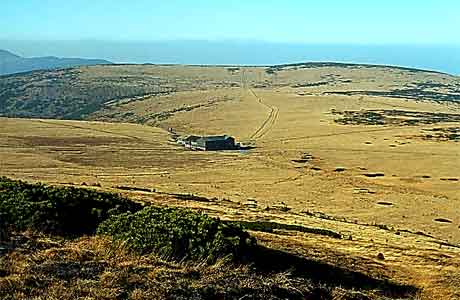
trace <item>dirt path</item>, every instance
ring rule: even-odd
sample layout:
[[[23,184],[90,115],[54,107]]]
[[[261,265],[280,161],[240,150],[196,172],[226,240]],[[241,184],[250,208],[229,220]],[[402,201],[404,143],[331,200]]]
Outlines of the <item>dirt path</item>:
[[[276,122],[278,118],[279,112],[279,108],[275,106],[271,106],[264,102],[263,99],[256,94],[253,89],[249,88],[249,92],[255,97],[260,104],[270,109],[270,113],[269,114],[265,120],[257,130],[251,135],[249,139],[255,141],[262,138],[269,132]]]

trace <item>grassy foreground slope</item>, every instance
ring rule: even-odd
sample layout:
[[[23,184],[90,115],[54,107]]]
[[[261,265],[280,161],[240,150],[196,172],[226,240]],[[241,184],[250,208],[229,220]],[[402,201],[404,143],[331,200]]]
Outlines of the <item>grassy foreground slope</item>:
[[[432,72],[385,67],[333,64],[300,64],[271,67],[131,66],[98,66],[1,78],[4,85],[0,92],[15,93],[2,98],[2,115],[89,119],[97,122],[32,119],[0,118],[0,173],[11,178],[69,186],[90,186],[107,191],[122,192],[143,203],[195,209],[246,228],[267,251],[268,259],[253,261],[257,275],[264,274],[261,281],[254,277],[246,277],[253,282],[272,282],[266,274],[299,276],[313,282],[327,282],[328,286],[362,290],[353,278],[360,278],[359,282],[371,282],[364,294],[383,288],[370,279],[391,279],[405,286],[417,286],[420,299],[455,299],[459,297],[460,238],[458,208],[460,199],[458,194],[460,153],[458,142],[460,107],[458,101],[459,77]],[[248,151],[203,152],[186,150],[173,143],[168,127],[180,134],[229,134],[256,147]],[[205,286],[205,273],[186,285]],[[308,285],[299,278],[299,285],[285,281],[296,290]],[[77,244],[65,242],[58,247],[73,248]],[[179,264],[167,262],[169,267],[181,268]],[[113,232],[117,241],[125,235]],[[149,290],[153,292],[160,287],[154,284]],[[36,74],[44,77],[34,82]],[[239,269],[231,263],[226,272],[232,268]],[[143,281],[136,287],[149,285]],[[68,81],[65,74],[74,74]]]
[[[242,297],[256,299],[414,299],[418,288],[394,283],[385,278],[375,278],[355,271],[329,265],[287,252],[255,245],[254,239],[248,244],[249,236],[239,228],[197,212],[180,209],[149,207],[141,209],[139,205],[119,196],[90,190],[62,187],[52,187],[0,178],[1,201],[0,210],[1,221],[0,258],[0,296],[4,299],[55,299],[83,297],[93,299],[238,299]],[[92,218],[104,223],[98,225],[99,235],[81,235],[88,230],[88,222]],[[55,217],[71,212],[79,211],[94,214],[80,220]],[[121,212],[129,207],[138,213]],[[18,210],[26,211],[24,215],[17,215]],[[221,260],[208,260],[210,255]],[[66,225],[72,220],[72,229]],[[106,208],[99,208],[102,202]],[[116,240],[109,239],[112,234]],[[187,261],[177,262],[179,258]]]

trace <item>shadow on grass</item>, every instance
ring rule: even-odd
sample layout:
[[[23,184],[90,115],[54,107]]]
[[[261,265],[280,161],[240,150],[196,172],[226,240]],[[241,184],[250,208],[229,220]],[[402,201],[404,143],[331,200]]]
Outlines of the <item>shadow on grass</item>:
[[[309,227],[299,225],[276,223],[278,222],[264,221],[253,221],[255,222],[247,221],[224,221],[228,224],[234,224],[242,227],[243,229],[248,230],[266,232],[272,233],[276,230],[294,231],[315,234],[332,237],[332,238],[341,239],[342,235],[336,232],[326,229],[319,228]]]
[[[256,149],[256,146],[248,145],[240,145],[237,149],[237,150],[246,151]]]
[[[283,272],[289,272],[291,276],[310,280],[314,283],[325,285],[331,287],[340,287],[348,289],[364,291],[377,291],[383,296],[394,298],[413,298],[417,293],[419,288],[409,285],[404,285],[392,282],[386,279],[378,279],[362,273],[321,262],[305,258],[285,251],[273,249],[258,245],[252,252],[250,259],[256,272],[264,273]]]

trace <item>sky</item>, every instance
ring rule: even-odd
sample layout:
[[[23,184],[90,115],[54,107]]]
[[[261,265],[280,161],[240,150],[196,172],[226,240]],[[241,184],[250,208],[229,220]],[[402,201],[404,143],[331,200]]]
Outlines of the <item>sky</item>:
[[[388,0],[380,1],[358,0],[323,0],[319,1],[291,0],[154,0],[3,0],[0,6],[0,40],[82,40],[143,41],[174,40],[253,40],[273,42],[306,43],[343,43],[376,44],[400,43],[407,44],[460,44],[459,32],[460,24],[460,0]]]
[[[460,74],[460,0],[323,0],[319,1],[297,0],[91,0],[0,0],[0,49],[8,50],[23,56],[58,56],[108,59],[115,62],[150,63],[217,64],[271,64],[310,61],[331,61],[388,64],[431,69]]]

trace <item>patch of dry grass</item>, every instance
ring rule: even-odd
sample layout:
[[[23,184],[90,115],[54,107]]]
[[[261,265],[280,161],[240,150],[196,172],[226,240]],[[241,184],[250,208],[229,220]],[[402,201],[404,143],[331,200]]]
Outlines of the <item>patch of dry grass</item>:
[[[10,299],[155,299],[381,299],[381,292],[370,290],[359,290],[359,286],[345,288],[327,281],[317,282],[304,274],[296,274],[295,265],[290,269],[268,268],[264,270],[254,265],[236,265],[223,259],[212,265],[197,262],[191,263],[175,263],[166,261],[154,255],[142,256],[135,255],[119,244],[115,244],[109,239],[97,236],[85,237],[75,240],[58,239],[29,232],[14,235],[9,243],[1,245],[10,249],[0,257],[0,297],[5,300]],[[321,272],[320,269],[310,269],[309,273]]]

